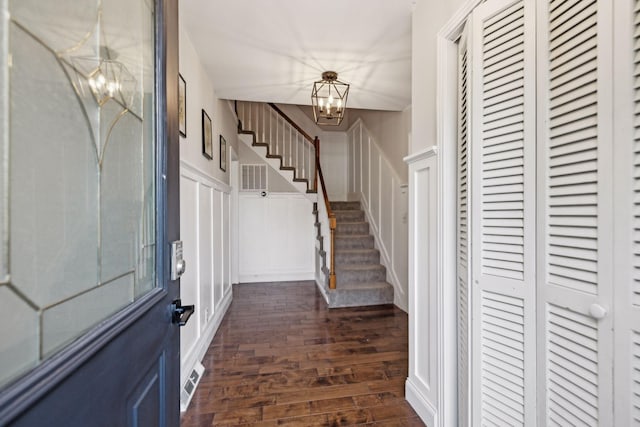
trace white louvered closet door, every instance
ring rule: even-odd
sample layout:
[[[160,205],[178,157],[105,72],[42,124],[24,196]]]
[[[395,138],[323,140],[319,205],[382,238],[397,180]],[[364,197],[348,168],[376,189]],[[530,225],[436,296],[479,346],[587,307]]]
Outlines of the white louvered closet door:
[[[472,103],[474,116],[472,122],[472,219],[473,336],[472,349],[472,400],[474,425],[536,425],[535,306],[535,19],[535,3],[528,0],[489,0],[476,8],[472,16]]]
[[[615,343],[614,347],[615,369],[614,389],[615,393],[614,426],[640,426],[640,0],[633,0],[616,5],[614,49],[616,69],[614,81],[615,106],[614,129],[614,166],[615,245],[614,268],[615,300],[614,323]]]
[[[469,214],[469,180],[470,174],[469,155],[470,93],[469,70],[470,58],[467,40],[468,34],[465,28],[462,34],[458,46],[458,155],[458,171],[457,194],[458,211],[457,220],[458,225],[457,260],[458,340],[458,426],[462,427],[470,425],[469,421],[470,409],[470,326],[470,297],[469,240],[470,219]]]
[[[538,164],[538,361],[540,425],[562,425],[613,426],[612,411],[613,326],[611,313],[613,279],[612,272],[613,250],[612,192],[612,77],[611,0],[539,0],[538,29],[538,113],[539,117]]]

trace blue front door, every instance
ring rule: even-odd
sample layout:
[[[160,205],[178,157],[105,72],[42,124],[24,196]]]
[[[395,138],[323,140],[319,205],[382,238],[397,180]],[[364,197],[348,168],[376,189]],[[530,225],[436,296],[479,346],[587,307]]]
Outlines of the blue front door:
[[[179,425],[179,331],[174,308],[179,295],[179,280],[171,274],[171,242],[179,240],[179,195],[177,102],[178,62],[178,0],[0,0],[0,319],[0,425],[33,426],[175,426]]]

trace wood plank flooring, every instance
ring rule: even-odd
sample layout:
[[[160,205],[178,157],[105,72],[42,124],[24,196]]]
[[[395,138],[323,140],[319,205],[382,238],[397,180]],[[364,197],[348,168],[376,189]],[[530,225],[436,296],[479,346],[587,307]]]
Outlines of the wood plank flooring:
[[[407,376],[408,328],[407,314],[392,305],[329,310],[313,282],[282,283],[243,284],[234,286],[233,302],[204,358],[205,373],[189,407],[181,421],[181,427],[228,426],[336,426],[355,425],[378,426],[424,426],[404,397],[404,384]]]

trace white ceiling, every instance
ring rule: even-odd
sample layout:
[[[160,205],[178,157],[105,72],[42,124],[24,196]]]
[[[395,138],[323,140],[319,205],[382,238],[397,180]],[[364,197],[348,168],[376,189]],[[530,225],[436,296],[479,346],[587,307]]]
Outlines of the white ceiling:
[[[348,107],[381,110],[402,110],[410,104],[411,92],[411,13],[414,0],[326,0],[320,1],[296,0],[180,0],[181,21],[214,85],[218,98],[309,105],[313,82],[319,80],[322,72],[328,70],[338,71],[340,81],[351,84]]]

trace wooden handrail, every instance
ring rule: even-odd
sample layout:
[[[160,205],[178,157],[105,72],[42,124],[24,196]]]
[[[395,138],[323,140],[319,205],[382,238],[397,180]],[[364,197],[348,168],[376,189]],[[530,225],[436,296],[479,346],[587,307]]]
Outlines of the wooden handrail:
[[[268,103],[269,106],[278,113],[281,117],[301,134],[306,139],[313,144],[315,151],[315,160],[316,172],[314,178],[314,188],[317,192],[318,186],[318,176],[321,185],[325,206],[329,220],[330,234],[330,262],[329,289],[336,289],[335,258],[335,231],[337,224],[335,215],[332,211],[324,179],[320,162],[320,142],[318,137],[312,138],[299,126],[283,112],[273,103]]]
[[[316,175],[319,176],[326,209],[329,220],[330,234],[330,263],[329,286],[330,289],[336,289],[335,258],[335,231],[337,224],[335,215],[332,211],[321,167],[320,162],[320,142],[317,136],[314,140],[314,144],[316,149]]]
[[[310,136],[299,126],[283,112],[274,104],[272,103],[268,103],[269,106],[273,109],[286,121],[308,140],[311,143],[315,145],[315,139]]]

